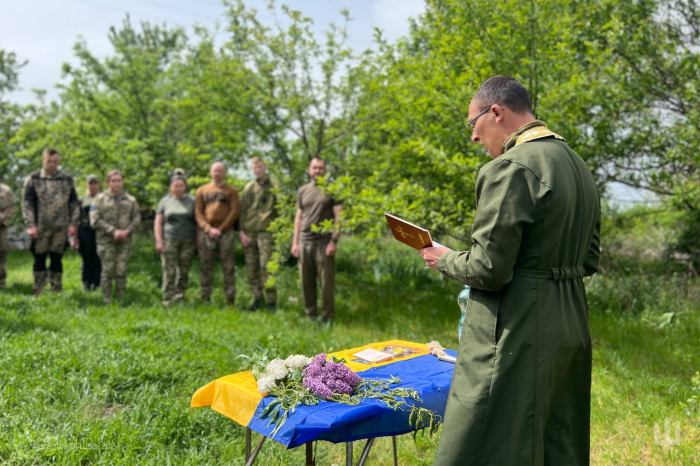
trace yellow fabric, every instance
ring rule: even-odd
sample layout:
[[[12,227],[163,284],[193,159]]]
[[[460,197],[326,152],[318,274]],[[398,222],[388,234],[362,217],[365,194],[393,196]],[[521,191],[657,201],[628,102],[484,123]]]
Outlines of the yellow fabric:
[[[397,361],[406,360],[421,356],[429,353],[426,344],[422,344],[399,340],[390,340],[392,341],[378,342],[355,348],[340,351],[328,354],[339,358],[344,358],[348,367],[355,372],[360,372],[375,367],[383,366]],[[371,348],[376,349],[380,349],[389,345],[402,346],[419,350],[416,354],[397,358],[377,363],[369,364],[358,363],[351,360],[357,359],[353,354],[363,350]]]
[[[547,128],[542,126],[538,126],[525,132],[519,136],[514,146],[516,146],[522,143],[546,137],[553,136],[558,139],[564,140],[564,138],[555,133],[551,131]]]
[[[193,396],[191,402],[191,408],[209,406],[214,410],[230,418],[243,426],[247,426],[254,414],[260,401],[264,397],[257,391],[257,383],[251,371],[246,371],[226,376],[216,380],[201,388]]]
[[[196,391],[191,400],[191,408],[210,406],[214,410],[228,417],[243,426],[247,426],[250,422],[260,401],[264,397],[257,391],[257,383],[251,371],[247,371],[225,376],[208,384]],[[344,358],[348,367],[355,372],[360,372],[371,368],[390,364],[397,361],[406,360],[428,354],[427,345],[400,340],[382,341],[355,348],[340,351],[328,354],[340,358]],[[380,349],[390,345],[402,346],[419,350],[414,354],[378,363],[368,364],[353,362],[356,358],[353,354],[368,348]]]

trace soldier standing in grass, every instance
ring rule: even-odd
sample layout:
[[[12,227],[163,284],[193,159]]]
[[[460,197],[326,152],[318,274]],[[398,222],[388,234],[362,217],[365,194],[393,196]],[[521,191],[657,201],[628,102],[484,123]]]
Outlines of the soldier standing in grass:
[[[107,176],[108,189],[95,197],[90,214],[90,224],[97,232],[97,251],[101,261],[102,268],[101,283],[104,304],[110,304],[112,296],[112,280],[116,282],[116,298],[121,300],[126,289],[128,264],[132,248],[132,235],[139,226],[141,219],[139,207],[135,198],[123,191],[123,174],[118,170],[113,170]]]
[[[16,198],[10,187],[0,182],[0,289],[4,289],[6,285],[6,260],[9,249],[8,236],[8,224],[14,215],[16,204]]]
[[[267,265],[274,249],[274,242],[272,233],[267,231],[270,224],[277,216],[276,203],[276,197],[272,190],[276,187],[276,183],[268,176],[266,164],[258,157],[253,157],[251,164],[251,169],[256,179],[246,184],[241,195],[241,207],[239,236],[244,249],[248,279],[254,300],[249,310],[254,311],[263,306],[263,287],[267,295],[267,309],[271,311],[275,309],[277,297],[275,287],[266,287],[268,277],[267,270]]]
[[[188,273],[196,251],[195,237],[196,231],[196,225],[194,212],[195,206],[195,201],[187,192],[187,185],[183,176],[176,175],[171,178],[170,185],[170,194],[161,200],[157,206],[154,224],[155,246],[156,251],[161,255],[163,273],[162,284],[162,303],[167,306],[174,302],[184,300],[188,282]]]
[[[435,465],[588,465],[590,460],[591,342],[588,321],[588,307],[583,279],[598,270],[601,215],[596,185],[587,164],[562,139],[533,117],[529,93],[516,79],[496,75],[482,84],[468,107],[473,142],[480,142],[493,159],[480,170],[476,187],[477,209],[473,225],[471,250],[460,252],[443,247],[424,248],[421,252],[427,266],[471,287],[468,309],[446,409],[443,431],[435,461]]]
[[[223,163],[215,162],[210,168],[211,182],[198,188],[195,197],[195,215],[197,223],[201,229],[199,249],[201,276],[201,292],[202,300],[209,301],[213,290],[213,268],[217,251],[221,261],[224,281],[224,292],[229,306],[235,306],[235,255],[234,242],[235,236],[233,228],[235,221],[239,218],[240,206],[237,189],[225,182],[226,169]]]
[[[322,192],[317,185],[317,179],[325,175],[326,169],[325,160],[314,156],[309,165],[308,172],[313,180],[299,188],[291,252],[294,257],[299,257],[299,266],[306,313],[311,320],[317,320],[317,279],[320,278],[322,293],[322,313],[321,318],[323,322],[330,322],[334,314],[335,262],[334,257],[336,253],[339,234],[338,230],[342,205],[330,196]],[[332,221],[334,225],[332,234],[315,231],[321,223]]]
[[[90,225],[90,220],[89,216],[92,204],[96,195],[99,193],[100,181],[97,175],[91,174],[86,177],[86,183],[87,191],[85,195],[80,198],[80,220],[78,229],[79,249],[82,259],[82,282],[85,290],[90,291],[99,288],[101,272],[101,263],[97,252],[96,233]]]
[[[73,248],[79,247],[77,236],[77,224],[80,214],[80,206],[72,177],[59,169],[60,155],[57,150],[48,148],[43,153],[42,160],[43,168],[32,172],[24,181],[23,217],[27,234],[32,240],[31,250],[34,256],[34,283],[33,290],[35,295],[39,295],[49,279],[53,292],[60,292],[62,288],[62,258],[69,236],[74,238]],[[46,263],[47,255],[51,257],[51,263],[47,274]]]

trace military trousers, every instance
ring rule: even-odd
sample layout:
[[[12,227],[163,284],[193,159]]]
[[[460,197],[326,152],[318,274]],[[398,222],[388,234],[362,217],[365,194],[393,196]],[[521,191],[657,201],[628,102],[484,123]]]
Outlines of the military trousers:
[[[67,227],[60,227],[53,229],[39,226],[38,231],[38,237],[32,241],[31,247],[31,251],[34,257],[34,263],[33,267],[34,281],[33,291],[36,294],[40,293],[46,285],[47,279],[50,281],[52,290],[58,293],[62,288],[62,257],[67,245]],[[48,271],[46,265],[47,256],[50,257],[50,265]]]
[[[195,239],[166,239],[164,243],[164,250],[161,256],[161,260],[163,272],[162,287],[162,302],[167,305],[174,301],[184,299],[188,283],[188,274],[194,257],[196,252]]]
[[[265,289],[268,304],[275,304],[277,300],[276,288],[272,287],[266,287],[268,276],[267,267],[274,249],[274,242],[272,233],[266,232],[249,233],[248,237],[250,241],[250,245],[244,249],[245,260],[249,284],[255,301],[262,299],[263,288]]]
[[[128,265],[129,258],[132,250],[132,242],[130,238],[120,241],[104,238],[100,238],[97,245],[97,252],[101,262],[102,271],[101,276],[101,286],[103,294],[103,301],[110,304],[112,296],[112,282],[114,281],[116,285],[116,295],[117,299],[122,297],[126,289]]]
[[[6,261],[9,249],[8,236],[8,229],[6,225],[0,223],[0,289],[5,288],[6,284]]]
[[[201,279],[201,295],[203,300],[209,300],[213,290],[213,269],[217,254],[220,259],[222,268],[224,284],[224,293],[227,298],[232,299],[235,297],[235,267],[234,230],[230,228],[224,231],[217,241],[212,241],[206,233],[202,231],[199,243],[199,248]]]
[[[299,267],[306,315],[315,319],[317,315],[317,282],[320,278],[322,294],[322,320],[326,321],[331,319],[334,314],[335,263],[335,257],[326,255],[325,250],[331,238],[323,238],[315,241],[303,241],[300,248]]]
[[[101,275],[101,263],[97,251],[96,232],[89,225],[81,225],[78,230],[79,247],[79,251],[82,258],[82,264],[81,268],[83,285],[86,290],[90,290],[99,288]]]

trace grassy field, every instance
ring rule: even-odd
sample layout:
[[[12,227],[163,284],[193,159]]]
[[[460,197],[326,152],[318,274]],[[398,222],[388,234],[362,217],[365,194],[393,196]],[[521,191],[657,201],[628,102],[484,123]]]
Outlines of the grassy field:
[[[313,325],[304,318],[296,268],[286,267],[280,277],[280,304],[278,313],[246,313],[226,308],[220,286],[211,304],[198,303],[198,269],[192,270],[188,303],[167,309],[160,305],[160,264],[150,245],[139,244],[132,259],[127,296],[123,305],[102,306],[99,292],[83,293],[79,278],[80,258],[69,252],[65,261],[64,292],[57,296],[49,292],[37,298],[31,296],[31,255],[27,252],[12,252],[8,262],[9,284],[0,296],[0,462],[12,464],[118,464],[244,464],[244,429],[210,409],[189,409],[189,399],[196,389],[212,380],[240,369],[240,354],[251,354],[259,345],[282,357],[292,353],[316,354],[393,338],[422,342],[438,340],[448,347],[455,347],[459,312],[455,300],[460,287],[424,270],[417,255],[394,247],[375,261],[363,260],[357,242],[345,241],[338,257],[337,317],[332,328]],[[692,377],[700,368],[700,314],[697,308],[697,282],[675,283],[673,278],[643,276],[632,279],[597,276],[590,285],[591,311],[590,321],[594,344],[592,427],[592,459],[594,464],[696,464],[700,462],[700,382]],[[413,440],[409,435],[399,439],[400,464],[431,464],[440,435]],[[304,449],[288,450],[269,441],[263,448],[257,464],[304,464]],[[344,464],[344,446],[322,443],[317,446],[318,464]],[[381,439],[370,456],[370,464],[391,464],[390,441]],[[244,307],[251,301],[241,260],[237,269],[238,305]],[[678,445],[664,445],[664,424],[667,419],[673,432],[678,422],[681,432]],[[647,296],[639,311],[627,300]],[[661,436],[655,440],[654,425],[659,425]]]

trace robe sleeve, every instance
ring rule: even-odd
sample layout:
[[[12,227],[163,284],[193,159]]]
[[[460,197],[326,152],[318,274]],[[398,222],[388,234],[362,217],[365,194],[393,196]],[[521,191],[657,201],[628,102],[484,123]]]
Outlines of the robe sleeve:
[[[474,221],[472,237],[473,245],[470,251],[452,251],[442,255],[438,263],[438,270],[448,277],[477,289],[492,291],[498,291],[512,280],[514,265],[517,259],[524,229],[534,222],[538,201],[551,190],[538,180],[530,170],[519,164],[506,159],[498,159],[482,167],[477,180],[477,210]]]
[[[598,272],[599,268],[600,248],[600,233],[601,223],[600,208],[598,211],[598,216],[587,255],[583,265],[584,269],[584,276],[590,276]]]

